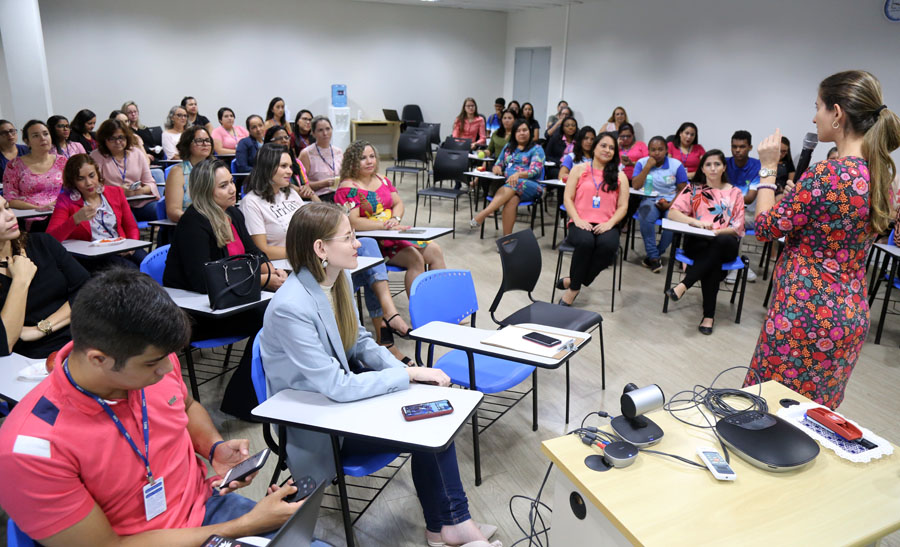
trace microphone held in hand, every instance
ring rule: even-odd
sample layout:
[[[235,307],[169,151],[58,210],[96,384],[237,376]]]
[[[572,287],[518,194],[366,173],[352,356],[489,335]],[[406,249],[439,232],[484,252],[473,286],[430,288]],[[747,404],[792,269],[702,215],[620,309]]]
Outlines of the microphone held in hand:
[[[818,143],[817,133],[810,132],[804,137],[802,150],[796,168],[796,174],[797,180],[806,171],[810,164],[812,153]]]

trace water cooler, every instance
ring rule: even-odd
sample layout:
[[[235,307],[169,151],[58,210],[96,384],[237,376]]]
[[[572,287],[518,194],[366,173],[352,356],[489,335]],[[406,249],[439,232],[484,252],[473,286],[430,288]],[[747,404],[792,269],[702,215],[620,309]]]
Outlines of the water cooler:
[[[333,128],[332,143],[335,146],[345,150],[350,143],[350,130],[351,112],[347,100],[346,85],[340,84],[332,84],[331,103],[328,116],[332,123]]]

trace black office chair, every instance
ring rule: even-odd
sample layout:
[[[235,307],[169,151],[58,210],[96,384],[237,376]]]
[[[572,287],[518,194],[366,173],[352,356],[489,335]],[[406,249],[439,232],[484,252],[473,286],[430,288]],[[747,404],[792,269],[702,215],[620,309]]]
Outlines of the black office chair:
[[[623,256],[623,250],[621,244],[616,251],[616,256],[613,262],[612,275],[611,307],[610,311],[614,312],[616,285],[616,274],[618,270],[618,290],[621,292]],[[553,285],[551,296],[551,302],[555,302],[556,282],[562,275],[562,263],[564,255],[570,253],[574,253],[575,248],[568,241],[564,240],[557,246],[558,256],[555,275],[552,281]]]
[[[464,195],[469,196],[470,216],[473,216],[473,206],[464,175],[468,165],[468,153],[463,151],[449,150],[441,147],[435,156],[432,183],[417,191],[416,200],[416,207],[414,217],[414,226],[416,222],[420,197],[428,198],[443,198],[452,199],[454,203],[453,219],[454,237],[455,239],[456,212],[458,208],[458,199]],[[439,185],[444,181],[454,181],[454,187],[443,187]],[[432,203],[429,199],[429,224],[431,221]]]
[[[402,110],[401,119],[407,127],[418,127],[424,120],[421,109],[419,105],[411,104],[409,105],[404,105]]]
[[[439,123],[424,122],[418,127],[428,129],[430,132],[431,138],[430,143],[434,146],[439,147],[441,143],[440,134],[440,130],[441,124]]]
[[[386,174],[397,173],[400,178],[395,180],[399,185],[404,174],[413,174],[416,178],[416,189],[419,190],[419,176],[423,175],[427,184],[428,172],[428,152],[430,136],[427,131],[416,128],[411,128],[406,132],[402,133],[399,137],[397,148],[397,157],[394,165],[386,169]]]
[[[582,332],[588,332],[597,326],[601,352],[601,387],[605,390],[605,355],[602,331],[602,316],[598,313],[572,307],[567,307],[534,299],[532,293],[538,282],[542,268],[541,251],[533,231],[524,230],[503,237],[496,240],[500,255],[502,270],[502,281],[497,293],[489,309],[492,320],[502,327],[527,323],[533,323]],[[506,291],[522,290],[526,292],[531,303],[499,321],[495,314]],[[569,420],[570,377],[568,360],[566,364],[566,424]],[[533,389],[537,390],[536,379]]]
[[[465,151],[467,154],[471,149],[472,140],[470,139],[459,138],[448,136],[439,147],[444,149]]]

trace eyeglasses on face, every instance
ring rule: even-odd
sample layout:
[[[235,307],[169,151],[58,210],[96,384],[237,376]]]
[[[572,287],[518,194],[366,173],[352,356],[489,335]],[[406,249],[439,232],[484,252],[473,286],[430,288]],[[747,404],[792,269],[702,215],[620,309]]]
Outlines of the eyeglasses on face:
[[[60,123],[55,126],[58,129],[69,129],[70,127],[70,125],[66,123]]]
[[[180,118],[187,118],[187,114],[182,113],[178,113],[173,115],[175,116],[173,117]]]
[[[126,142],[127,138],[123,135],[118,135],[116,136],[112,136],[107,139],[108,142]]]
[[[287,142],[291,139],[286,135],[282,135],[282,136],[275,137],[271,140],[274,142]]]
[[[199,146],[210,145],[212,144],[212,139],[206,138],[197,138],[192,140],[192,143]]]
[[[13,128],[8,130],[2,131],[0,131],[0,135],[6,136],[10,136],[11,137],[16,135],[18,130],[15,128]]]
[[[355,230],[351,230],[349,234],[327,238],[322,239],[325,241],[340,241],[344,243],[353,242],[357,241]]]

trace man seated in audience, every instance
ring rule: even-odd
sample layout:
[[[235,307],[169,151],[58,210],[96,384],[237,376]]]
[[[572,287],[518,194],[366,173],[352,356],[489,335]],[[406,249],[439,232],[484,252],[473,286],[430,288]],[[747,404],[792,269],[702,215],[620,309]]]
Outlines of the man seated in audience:
[[[667,142],[663,136],[654,136],[648,143],[648,156],[637,161],[634,168],[633,188],[644,191],[647,196],[643,198],[637,213],[646,255],[641,264],[655,273],[661,272],[661,258],[672,241],[673,233],[668,230],[663,230],[658,245],[656,239],[656,221],[665,217],[675,198],[688,182],[687,172],[679,160],[667,156]],[[652,196],[653,192],[659,195]]]
[[[193,399],[185,386],[175,352],[185,346],[190,337],[189,319],[154,280],[134,270],[112,269],[85,283],[72,306],[70,327],[73,341],[58,352],[51,374],[17,404],[0,429],[0,475],[8,480],[0,492],[0,505],[27,535],[48,547],[120,545],[125,536],[129,545],[200,546],[211,534],[234,537],[271,533],[285,522],[302,504],[282,501],[297,488],[290,485],[274,489],[258,504],[231,491],[249,484],[253,476],[242,482],[233,481],[219,491],[220,477],[206,478],[206,466],[199,456],[207,457],[218,476],[250,456],[248,439],[223,441],[205,409]]]
[[[726,159],[726,167],[728,179],[732,185],[740,189],[744,195],[745,209],[745,230],[752,230],[755,226],[755,203],[757,192],[756,187],[759,183],[759,172],[762,166],[758,159],[749,157],[749,153],[752,149],[752,136],[747,130],[738,130],[733,135],[731,141],[732,156]],[[726,279],[726,283],[735,283],[737,270],[730,270]],[[748,266],[747,282],[755,282],[757,275]]]
[[[494,105],[495,111],[487,120],[486,124],[487,134],[488,138],[495,131],[501,127],[502,115],[505,109],[506,102],[503,97],[498,97],[495,101]]]

